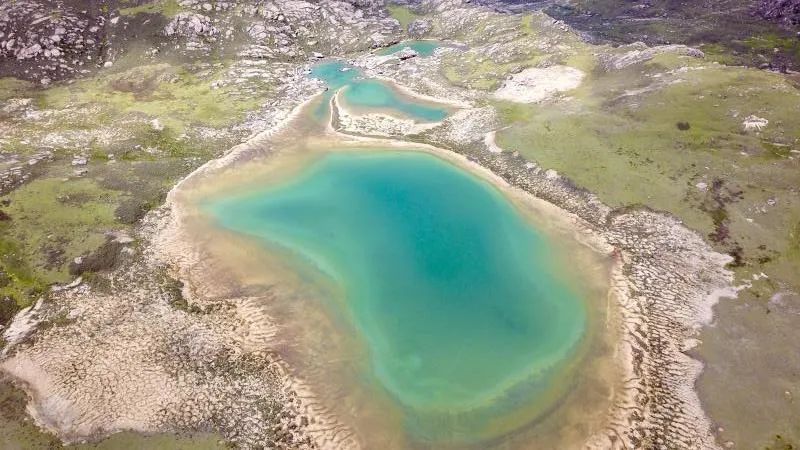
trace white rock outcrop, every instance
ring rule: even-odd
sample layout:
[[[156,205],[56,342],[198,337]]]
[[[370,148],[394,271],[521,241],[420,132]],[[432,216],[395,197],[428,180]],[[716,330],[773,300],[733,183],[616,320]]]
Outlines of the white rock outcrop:
[[[580,70],[569,66],[557,65],[545,68],[528,68],[508,79],[492,96],[497,99],[521,103],[537,103],[551,98],[557,94],[577,88],[586,75]]]

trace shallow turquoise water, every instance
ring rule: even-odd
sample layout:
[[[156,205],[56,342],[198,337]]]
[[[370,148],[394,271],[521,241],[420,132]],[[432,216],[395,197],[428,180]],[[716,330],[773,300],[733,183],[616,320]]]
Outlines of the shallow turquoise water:
[[[481,180],[437,158],[424,153],[383,151],[375,153],[337,152],[318,159],[290,182],[216,200],[206,206],[222,227],[260,238],[268,248],[276,246],[297,256],[295,263],[318,271],[342,286],[346,302],[327,302],[330,308],[342,308],[370,352],[365,378],[389,394],[404,413],[408,434],[430,441],[475,441],[503,428],[502,421],[532,420],[530,406],[543,398],[554,385],[563,382],[563,367],[573,357],[586,330],[586,306],[554,270],[550,245],[501,194]]]
[[[428,40],[413,40],[411,41],[406,41],[395,44],[380,50],[377,54],[384,55],[389,55],[400,51],[406,47],[409,47],[417,52],[420,56],[424,57],[432,55],[436,49],[440,47],[440,46],[437,42]]]
[[[447,110],[404,99],[386,84],[378,80],[364,79],[358,70],[341,61],[334,61],[317,64],[312,69],[312,76],[325,82],[330,87],[323,97],[323,101],[316,109],[315,116],[319,121],[328,116],[328,105],[331,97],[342,88],[344,101],[349,105],[362,108],[371,108],[398,112],[415,120],[425,122],[435,122],[440,121],[448,115]]]

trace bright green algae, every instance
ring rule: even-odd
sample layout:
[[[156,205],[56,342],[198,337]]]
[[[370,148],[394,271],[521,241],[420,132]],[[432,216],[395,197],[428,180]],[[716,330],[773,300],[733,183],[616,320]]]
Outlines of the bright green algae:
[[[448,114],[447,110],[404,99],[386,84],[378,80],[364,79],[359,71],[341,61],[332,61],[318,64],[312,68],[311,75],[327,83],[329,89],[325,94],[321,103],[314,113],[317,119],[322,119],[328,115],[328,104],[332,96],[341,89],[345,103],[356,107],[396,111],[417,121],[428,122],[437,122],[443,120]]]
[[[206,206],[222,227],[261,238],[266,245],[296,254],[297,264],[317,269],[343,287],[346,302],[328,302],[330,308],[343,308],[369,349],[366,378],[386,390],[404,412],[407,432],[417,439],[442,442],[470,442],[491,437],[499,430],[508,431],[502,421],[529,422],[551,404],[532,409],[530,405],[552,400],[551,387],[563,385],[567,367],[573,360],[586,329],[586,307],[552,266],[553,253],[544,236],[534,230],[511,203],[485,182],[435,157],[423,153],[382,151],[377,153],[337,152],[314,162],[290,182],[216,200]]]

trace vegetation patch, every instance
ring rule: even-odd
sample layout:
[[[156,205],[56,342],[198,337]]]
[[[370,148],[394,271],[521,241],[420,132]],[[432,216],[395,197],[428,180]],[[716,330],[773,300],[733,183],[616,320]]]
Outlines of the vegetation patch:
[[[69,281],[70,275],[64,262],[93,251],[105,242],[105,232],[120,227],[113,214],[119,194],[101,188],[92,180],[80,178],[76,179],[50,177],[37,179],[2,198],[10,202],[4,210],[14,219],[0,224],[3,228],[0,256],[3,271],[8,274],[11,282],[0,291],[14,296],[22,307],[27,305],[51,283]],[[54,250],[62,264],[54,264],[53,257]]]
[[[26,413],[26,407],[29,399],[25,392],[16,386],[8,376],[0,373],[0,448],[11,449],[56,449],[61,448],[61,442],[54,436],[39,429]]]
[[[158,119],[178,132],[182,132],[186,126],[192,124],[221,128],[241,120],[245,112],[258,108],[261,97],[239,96],[230,88],[225,87],[215,88],[211,85],[219,71],[199,77],[184,69],[177,69],[166,64],[156,64],[148,66],[136,67],[124,72],[89,79],[43,91],[38,98],[38,105],[42,108],[63,108],[69,105],[77,106],[93,104],[102,106],[114,114],[141,113]],[[269,93],[269,89],[263,89],[264,97]]]
[[[705,44],[698,47],[702,52],[703,50],[704,55],[707,60],[726,65],[743,65],[743,61],[738,57],[732,49],[720,44]]]
[[[184,285],[181,281],[174,278],[164,271],[161,275],[161,286],[168,298],[170,305],[177,309],[191,313],[203,313],[202,309],[196,305],[190,305],[187,299],[183,295],[183,289]]]
[[[448,53],[443,58],[443,74],[448,81],[457,86],[486,91],[496,89],[509,75],[530,67],[566,64],[584,71],[592,70],[594,66],[594,58],[581,41],[574,35],[552,27],[552,19],[540,13],[533,13],[520,16],[496,17],[479,21],[458,31],[457,39],[470,42],[472,46],[468,50]],[[504,44],[500,52],[495,40],[502,40]],[[482,43],[490,44],[483,47]]]
[[[800,61],[800,41],[795,37],[790,37],[783,35],[779,35],[776,33],[767,33],[749,37],[743,41],[743,44],[752,51],[756,53],[775,52],[782,52],[791,54]]]
[[[13,316],[18,309],[29,305],[46,291],[46,283],[37,272],[32,269],[17,243],[5,237],[0,237],[0,297],[6,305],[14,304],[15,308],[11,311],[4,312],[4,317],[8,315]],[[4,229],[2,235],[6,235],[7,227]]]
[[[798,290],[800,266],[794,258],[783,257],[789,247],[789,230],[796,225],[800,199],[787,194],[800,184],[798,159],[788,157],[799,147],[795,136],[800,136],[800,118],[796,113],[800,92],[778,75],[751,69],[727,67],[681,56],[665,54],[621,71],[594,70],[582,86],[570,93],[570,100],[544,105],[516,105],[500,102],[496,104],[502,121],[511,127],[497,133],[498,145],[508,150],[516,150],[545,167],[555,169],[615,207],[641,203],[677,215],[690,227],[711,238],[719,250],[733,255],[743,277],[763,270]],[[744,121],[750,116],[769,119],[769,125],[760,130],[745,128]]]
[[[178,14],[182,9],[178,1],[179,0],[149,0],[142,4],[139,5],[120,8],[119,13],[123,16],[132,16],[143,13],[152,14],[161,14],[167,17],[172,17]],[[132,1],[128,3],[137,3]]]
[[[422,16],[412,11],[408,6],[400,5],[388,5],[387,8],[392,18],[396,19],[404,29],[407,28],[410,23]]]
[[[25,92],[33,87],[33,84],[29,82],[15,78],[7,77],[3,78],[0,78],[0,101],[4,101],[15,97],[19,97],[21,93]]]

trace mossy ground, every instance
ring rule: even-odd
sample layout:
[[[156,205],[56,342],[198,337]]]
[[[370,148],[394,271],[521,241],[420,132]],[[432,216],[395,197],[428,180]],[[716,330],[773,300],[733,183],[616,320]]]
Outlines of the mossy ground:
[[[135,1],[129,1],[131,6],[124,6],[120,8],[119,13],[124,16],[128,16],[145,13],[150,14],[162,14],[168,17],[172,17],[181,12],[181,6],[177,0],[159,0],[150,2],[137,5]]]
[[[562,173],[614,206],[641,204],[673,213],[714,242],[722,251],[731,251],[740,245],[744,260],[743,275],[766,270],[795,289],[800,289],[800,282],[795,275],[800,269],[800,260],[788,250],[792,231],[799,220],[800,202],[791,192],[800,181],[798,162],[791,150],[797,150],[800,125],[797,115],[800,93],[779,75],[750,69],[727,67],[685,57],[662,55],[646,63],[616,72],[593,72],[591,80],[569,95],[570,99],[553,105],[498,105],[509,128],[497,134],[499,143]],[[771,119],[770,125],[761,132],[745,131],[742,121],[750,115]],[[715,235],[724,222],[726,236]]]
[[[13,385],[11,381],[4,375],[0,375],[0,448],[11,450],[47,449],[58,449],[62,447],[60,441],[56,437],[41,431],[28,416],[25,410],[28,399],[24,392]]]
[[[199,125],[217,128],[227,126],[241,120],[245,111],[251,111],[259,106],[262,99],[269,95],[270,85],[261,86],[261,96],[252,97],[239,95],[232,88],[212,88],[212,81],[220,76],[225,69],[223,63],[198,75],[192,71],[165,63],[131,67],[124,71],[109,73],[105,76],[88,79],[46,90],[37,95],[37,105],[44,109],[59,109],[71,106],[91,105],[100,109],[105,116],[97,118],[109,120],[125,114],[141,113],[158,119],[178,132],[182,132],[186,125]]]
[[[407,28],[410,23],[417,19],[421,17],[420,15],[411,10],[408,6],[398,5],[388,5],[387,8],[391,16],[398,21],[403,28]]]
[[[20,91],[24,91],[32,87],[32,83],[14,78],[8,77],[4,78],[0,78],[0,100],[4,101],[17,96]]]
[[[3,247],[2,270],[10,277],[10,284],[0,289],[0,295],[9,295],[16,299],[20,306],[25,306],[46,291],[45,287],[52,283],[69,281],[70,276],[67,270],[67,263],[77,257],[93,250],[105,241],[104,233],[119,228],[114,216],[114,210],[119,193],[103,189],[90,179],[66,179],[58,177],[49,177],[37,180],[14,191],[2,199],[11,203],[2,210],[11,218],[3,224]]]

